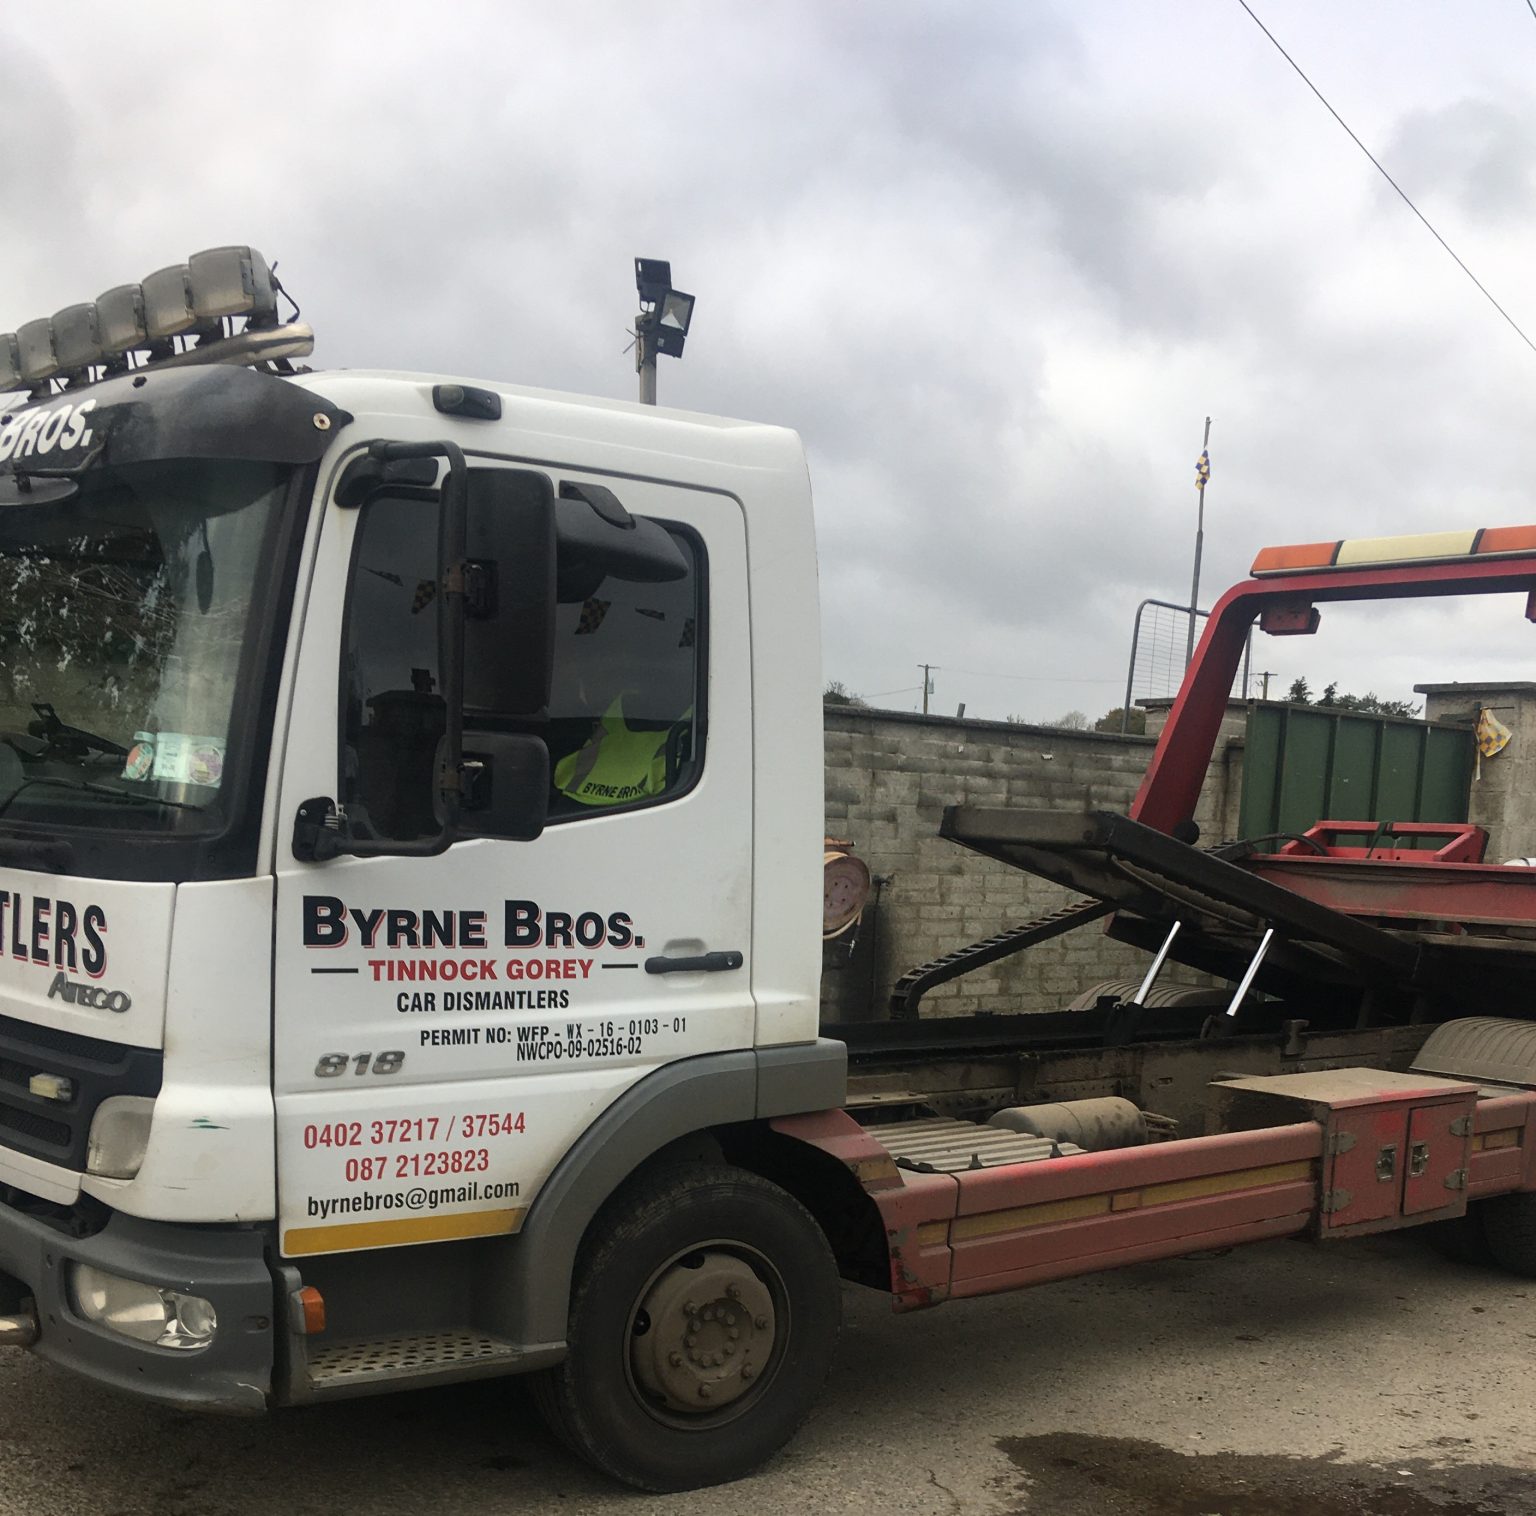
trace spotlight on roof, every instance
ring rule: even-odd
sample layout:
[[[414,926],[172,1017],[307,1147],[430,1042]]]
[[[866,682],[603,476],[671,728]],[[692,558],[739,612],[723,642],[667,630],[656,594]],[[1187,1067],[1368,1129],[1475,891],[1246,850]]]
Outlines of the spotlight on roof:
[[[696,297],[672,288],[670,263],[666,260],[637,258],[635,262],[636,282],[641,308],[636,323],[636,364],[640,379],[640,398],[643,403],[655,404],[655,358],[658,353],[681,358],[692,318]]]

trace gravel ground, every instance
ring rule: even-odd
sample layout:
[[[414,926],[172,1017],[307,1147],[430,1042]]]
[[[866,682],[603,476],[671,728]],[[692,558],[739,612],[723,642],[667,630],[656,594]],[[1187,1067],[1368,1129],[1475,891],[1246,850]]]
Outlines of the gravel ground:
[[[1136,1268],[896,1319],[879,1296],[850,1289],[839,1361],[820,1403],[792,1445],[758,1475],[726,1488],[670,1497],[642,1497],[611,1486],[553,1444],[514,1381],[460,1387],[234,1422],[146,1407],[69,1379],[20,1352],[0,1352],[0,1516],[207,1516],[432,1513],[572,1513],[645,1509],[680,1513],[971,1513],[992,1516],[1536,1516],[1536,1388],[1529,1368],[1536,1341],[1536,1283],[1452,1265],[1405,1236],[1317,1247],[1283,1242]]]

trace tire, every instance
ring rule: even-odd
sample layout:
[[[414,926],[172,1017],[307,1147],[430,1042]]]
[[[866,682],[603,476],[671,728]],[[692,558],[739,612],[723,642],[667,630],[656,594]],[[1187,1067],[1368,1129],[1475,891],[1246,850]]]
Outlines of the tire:
[[[1430,1224],[1420,1229],[1425,1241],[1446,1260],[1459,1264],[1487,1267],[1495,1262],[1484,1223],[1484,1208],[1487,1203],[1479,1201],[1470,1206],[1465,1216]]]
[[[838,1270],[821,1228],[797,1199],[759,1176],[718,1163],[670,1166],[632,1182],[597,1217],[578,1257],[571,1301],[565,1361],[533,1378],[534,1399],[554,1432],[576,1453],[618,1481],[652,1492],[671,1492],[730,1481],[750,1471],[785,1444],[805,1417],[829,1370],[841,1319]]]
[[[1528,1278],[1536,1278],[1536,1193],[1513,1193],[1492,1197],[1478,1203],[1489,1252],[1493,1262],[1506,1271]]]

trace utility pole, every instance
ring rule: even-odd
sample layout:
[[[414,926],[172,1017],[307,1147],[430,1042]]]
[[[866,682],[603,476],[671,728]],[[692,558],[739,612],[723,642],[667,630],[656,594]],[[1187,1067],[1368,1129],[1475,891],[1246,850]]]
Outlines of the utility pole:
[[[1212,419],[1208,416],[1205,420],[1202,454],[1196,468],[1196,483],[1198,503],[1197,525],[1185,665],[1187,669],[1192,660],[1196,636],[1201,560],[1203,544],[1203,517],[1204,493],[1209,474],[1208,445]]]
[[[921,664],[917,666],[923,671],[922,702],[922,713],[926,716],[929,712],[929,698],[932,691],[931,671],[939,667],[927,664]]]
[[[1258,676],[1262,681],[1262,688],[1261,699],[1268,701],[1269,695],[1269,681],[1274,676],[1272,671],[1260,671]]]
[[[636,319],[635,338],[636,368],[638,376],[638,396],[640,403],[652,405],[657,404],[656,377],[656,349],[654,337],[656,322],[654,313],[643,313]]]

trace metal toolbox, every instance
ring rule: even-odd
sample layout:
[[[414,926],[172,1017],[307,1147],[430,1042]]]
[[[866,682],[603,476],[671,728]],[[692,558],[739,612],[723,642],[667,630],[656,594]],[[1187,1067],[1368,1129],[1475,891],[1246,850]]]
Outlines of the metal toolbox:
[[[1477,1086],[1426,1075],[1361,1068],[1348,1068],[1311,1073],[1234,1079],[1212,1085],[1217,1130],[1248,1130],[1312,1119],[1324,1128],[1318,1236],[1356,1235],[1463,1215]]]

